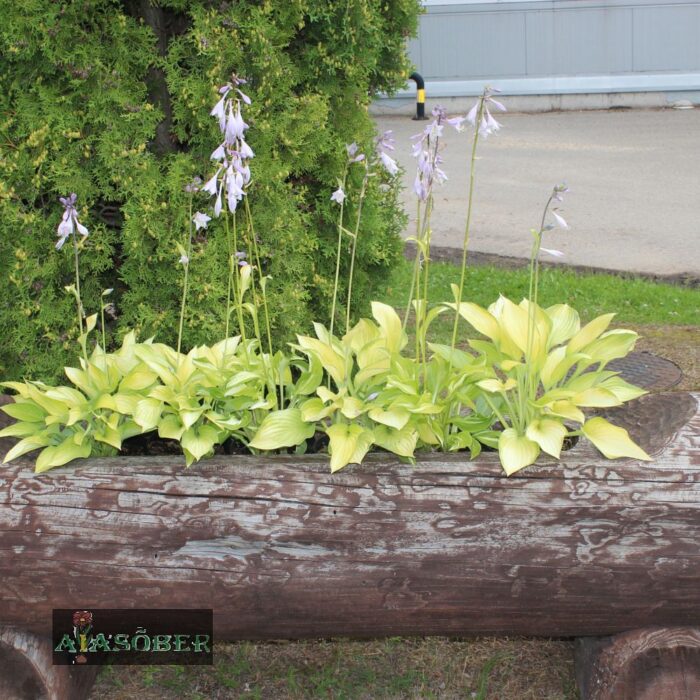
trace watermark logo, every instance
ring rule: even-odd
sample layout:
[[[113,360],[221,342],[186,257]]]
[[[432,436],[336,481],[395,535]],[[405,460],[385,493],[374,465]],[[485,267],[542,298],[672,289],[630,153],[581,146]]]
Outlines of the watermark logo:
[[[213,663],[213,616],[211,610],[163,609],[158,610],[110,609],[59,609],[53,611],[53,664],[58,665],[150,664],[207,665]]]

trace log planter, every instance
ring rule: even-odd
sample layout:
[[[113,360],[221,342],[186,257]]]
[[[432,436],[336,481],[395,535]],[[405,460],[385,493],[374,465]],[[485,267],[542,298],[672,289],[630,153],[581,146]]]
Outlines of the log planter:
[[[642,656],[658,667],[649,642],[638,642],[639,654],[623,641],[624,654],[605,652],[620,634],[643,628],[659,649],[682,649],[682,663],[668,663],[659,673],[675,688],[697,666],[700,613],[700,395],[662,391],[605,414],[624,428],[654,457],[654,463],[606,459],[582,441],[557,460],[543,459],[535,466],[506,479],[495,453],[485,453],[472,463],[462,455],[425,454],[414,467],[382,454],[371,455],[364,464],[330,475],[325,457],[216,457],[185,470],[180,457],[89,459],[36,477],[29,460],[4,466],[0,472],[0,621],[0,654],[22,656],[20,644],[7,641],[13,634],[40,641],[50,630],[52,608],[214,608],[215,637],[220,640],[351,636],[516,634],[600,638],[579,643],[580,685],[588,698],[644,697],[639,685],[629,697],[620,690]],[[634,365],[622,373],[632,381],[666,389],[674,372],[641,382]],[[691,698],[680,691],[665,697]]]

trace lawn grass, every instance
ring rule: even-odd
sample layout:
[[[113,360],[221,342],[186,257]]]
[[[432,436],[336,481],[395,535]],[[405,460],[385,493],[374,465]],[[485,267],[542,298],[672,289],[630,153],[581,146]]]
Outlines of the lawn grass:
[[[617,312],[614,325],[630,324],[700,325],[700,289],[686,287],[636,278],[628,278],[607,274],[583,274],[560,268],[545,268],[540,272],[539,303],[544,307],[558,303],[566,303],[578,310],[584,322],[600,314]],[[491,304],[502,294],[517,302],[528,295],[529,271],[525,269],[503,269],[490,266],[468,267],[463,299],[484,306]],[[450,263],[432,263],[430,267],[429,297],[431,303],[453,300],[450,284],[459,284],[460,267]],[[402,261],[389,279],[380,300],[403,311],[406,307],[411,282],[412,262]],[[449,342],[452,320],[445,314],[432,325],[432,338],[437,342]],[[460,327],[464,333],[466,324],[462,323]]]
[[[366,642],[317,640],[296,642],[216,644],[214,667],[116,667],[104,669],[90,697],[105,700],[164,700],[230,698],[266,698],[296,700],[315,698],[386,700],[436,698],[441,700],[464,698],[479,700],[573,700],[578,697],[573,674],[573,644],[567,641],[499,638],[466,640],[430,639],[390,639]],[[544,306],[565,301],[576,308],[584,321],[606,312],[617,311],[616,325],[629,325],[643,336],[638,349],[652,351],[672,359],[683,369],[684,379],[678,390],[700,390],[700,290],[602,274],[579,274],[562,269],[544,269],[539,298]],[[528,293],[528,270],[505,270],[493,267],[469,268],[464,299],[488,306],[502,293],[517,301]],[[431,302],[451,300],[450,283],[459,282],[459,268],[446,262],[431,265]],[[388,281],[381,300],[403,310],[410,286],[411,263],[403,262]],[[438,342],[450,342],[451,318],[435,322],[431,336]],[[462,322],[459,341],[472,332]]]

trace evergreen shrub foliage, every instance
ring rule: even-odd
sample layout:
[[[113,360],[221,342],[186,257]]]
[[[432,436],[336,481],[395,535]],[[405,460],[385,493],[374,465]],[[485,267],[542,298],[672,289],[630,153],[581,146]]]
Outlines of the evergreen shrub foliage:
[[[182,188],[197,175],[205,178],[213,168],[208,157],[218,141],[216,122],[208,114],[217,97],[215,87],[228,81],[233,71],[246,78],[253,103],[246,113],[250,143],[256,154],[249,197],[266,270],[273,278],[268,289],[275,341],[281,346],[316,320],[327,323],[334,278],[337,213],[329,199],[346,160],[345,144],[356,140],[364,150],[372,149],[373,125],[365,109],[374,93],[398,89],[408,72],[404,39],[416,31],[419,0],[251,0],[227,2],[78,0],[62,3],[43,0],[0,1],[0,209],[0,374],[4,380],[23,377],[52,381],[75,354],[77,332],[72,298],[63,290],[72,280],[71,252],[53,249],[62,210],[57,197],[76,191],[81,219],[91,230],[80,264],[86,313],[98,311],[102,288],[113,287],[117,316],[110,329],[108,347],[115,347],[128,330],[172,344],[175,338],[182,277],[177,268],[176,244],[186,235],[187,197]],[[227,270],[225,233],[220,221],[213,221],[194,248],[184,348],[223,337]],[[370,300],[374,285],[398,258],[403,217],[397,205],[395,186],[373,177],[364,205],[352,299]],[[354,187],[349,182],[347,216],[352,221]],[[209,199],[198,194],[194,207],[208,212]],[[356,316],[368,311],[358,302]]]

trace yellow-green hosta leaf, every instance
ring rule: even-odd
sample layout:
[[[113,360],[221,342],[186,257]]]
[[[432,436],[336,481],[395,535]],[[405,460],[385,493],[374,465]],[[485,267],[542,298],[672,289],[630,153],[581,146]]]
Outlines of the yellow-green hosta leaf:
[[[345,384],[347,380],[347,365],[346,358],[338,352],[332,346],[317,339],[306,336],[297,336],[298,344],[302,349],[315,355],[338,386]]]
[[[27,453],[45,446],[49,445],[50,439],[47,435],[39,434],[31,435],[19,441],[8,451],[3,460],[5,464]]]
[[[46,391],[46,396],[49,398],[60,402],[64,405],[65,409],[69,409],[73,407],[83,407],[88,403],[85,395],[72,387],[60,386],[58,387],[52,387]]]
[[[166,414],[160,421],[158,425],[158,436],[164,439],[171,439],[179,441],[186,429],[179,417],[174,414]]]
[[[641,460],[649,460],[653,459],[641,448],[632,441],[627,431],[623,428],[613,425],[601,417],[595,417],[585,422],[582,428],[583,433],[606,458],[611,459],[623,457],[628,457]]]
[[[610,391],[622,402],[630,401],[648,393],[647,391],[631,384],[627,382],[621,377],[616,376],[606,380],[599,386]]]
[[[308,354],[308,368],[303,371],[297,382],[294,385],[294,391],[297,395],[304,396],[314,393],[321,383],[323,376],[323,367],[319,359],[314,354]]]
[[[95,408],[99,409],[103,409],[111,411],[117,411],[117,405],[114,396],[110,394],[103,394],[98,397],[94,404]]]
[[[331,472],[336,472],[350,463],[361,463],[363,459],[373,442],[373,432],[355,424],[350,425],[339,423],[329,427],[326,431],[330,439],[329,447]]]
[[[416,426],[419,438],[421,442],[427,445],[437,445],[441,444],[441,439],[433,425],[429,424],[425,421],[419,421]]]
[[[158,380],[158,375],[154,372],[140,365],[128,374],[121,382],[119,386],[119,391],[141,391],[149,387]]]
[[[526,437],[538,444],[543,451],[559,459],[564,438],[566,437],[567,429],[561,422],[554,419],[547,418],[531,421],[526,430]]]
[[[496,318],[487,310],[471,302],[460,302],[458,311],[461,317],[465,319],[475,330],[494,341],[499,341],[501,334],[500,326]],[[457,308],[457,303],[449,303],[445,305],[454,310]]]
[[[593,387],[577,394],[570,400],[578,406],[587,407],[610,407],[619,405],[623,402],[613,392],[607,389],[598,387]]]
[[[158,424],[160,420],[163,407],[162,402],[152,398],[140,399],[136,405],[133,415],[134,421],[146,432],[155,428]]]
[[[606,363],[614,359],[625,357],[634,347],[639,335],[632,331],[621,329],[616,329],[607,332],[585,347],[585,353],[595,362],[601,362]]]
[[[214,426],[209,425],[195,426],[185,431],[182,436],[180,441],[186,457],[187,467],[193,462],[189,459],[190,455],[196,462],[212,451],[218,439],[219,432]]]
[[[386,340],[386,345],[388,350],[393,353],[398,353],[405,346],[407,339],[402,327],[402,322],[395,310],[391,306],[375,301],[371,303],[372,314],[380,327],[382,334]]]
[[[509,378],[504,382],[498,379],[492,378],[491,379],[487,379],[476,382],[476,385],[486,391],[492,393],[504,393],[516,387],[517,383],[514,379]]]
[[[546,308],[545,312],[552,322],[552,326],[547,345],[551,348],[566,342],[579,332],[580,328],[580,320],[578,312],[566,304],[559,304]]]
[[[537,362],[544,361],[547,346],[548,328],[548,319],[542,310],[536,304],[522,303],[517,305],[502,296],[501,326],[522,353],[527,353],[527,360]],[[531,325],[530,314],[535,315]]]
[[[333,406],[326,406],[320,398],[313,397],[305,401],[300,407],[302,417],[305,422],[309,423],[313,423],[321,420],[332,414],[335,409]]]
[[[314,435],[315,425],[304,420],[300,408],[291,408],[270,413],[265,417],[254,438],[249,444],[251,448],[262,450],[272,450],[299,445]]]
[[[64,367],[64,372],[70,381],[76,386],[87,393],[89,393],[92,388],[90,380],[86,372],[82,370],[72,367]]]
[[[206,409],[206,408],[201,407],[196,409],[190,410],[187,409],[179,411],[179,415],[182,422],[185,427],[189,428],[195,424],[199,419]]]
[[[36,459],[35,473],[40,473],[44,472],[52,468],[64,465],[76,459],[89,457],[91,453],[91,447],[89,441],[83,441],[82,444],[76,444],[74,435],[63,440],[59,445],[45,447]]]
[[[362,401],[354,397],[344,397],[340,409],[341,413],[347,418],[352,419],[356,418],[364,412],[365,407]]]
[[[553,402],[544,408],[545,412],[568,419],[575,422],[583,423],[585,419],[584,413],[573,403],[567,400],[558,400]]]
[[[40,406],[32,402],[26,402],[22,401],[8,404],[4,406],[0,407],[6,414],[18,421],[35,422],[40,422],[44,420],[46,413]]]
[[[351,329],[343,336],[343,343],[349,346],[356,355],[369,343],[377,339],[380,335],[380,331],[378,327],[368,319],[363,318]]]
[[[405,407],[391,407],[387,410],[377,407],[371,409],[368,414],[371,419],[376,422],[393,428],[400,431],[408,422],[410,418],[410,413]]]
[[[508,477],[521,469],[534,463],[540,452],[540,448],[538,444],[525,436],[518,435],[517,431],[513,428],[508,428],[501,433],[499,438],[498,445],[499,457],[502,465]]]
[[[8,426],[1,430],[0,431],[0,438],[7,437],[25,437],[37,434],[45,428],[45,424],[43,422],[27,422],[19,421]]]
[[[614,317],[615,313],[608,313],[600,316],[594,319],[583,327],[569,342],[567,346],[567,353],[573,353],[577,352],[592,342],[604,332]]]
[[[141,399],[140,395],[136,394],[130,394],[118,393],[113,395],[116,411],[122,414],[129,415],[133,415],[136,410],[136,406]]]
[[[109,425],[102,425],[95,430],[94,435],[95,440],[109,445],[118,450],[121,449],[122,441],[122,436],[119,430]]]
[[[379,446],[397,455],[405,457],[413,457],[418,437],[417,433],[414,429],[406,428],[398,430],[383,425],[379,425],[374,428],[374,443]]]
[[[324,403],[332,403],[335,405],[340,405],[340,401],[346,393],[346,389],[344,388],[340,391],[336,393],[331,391],[327,387],[323,386],[319,386],[316,393]]]

